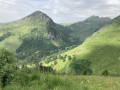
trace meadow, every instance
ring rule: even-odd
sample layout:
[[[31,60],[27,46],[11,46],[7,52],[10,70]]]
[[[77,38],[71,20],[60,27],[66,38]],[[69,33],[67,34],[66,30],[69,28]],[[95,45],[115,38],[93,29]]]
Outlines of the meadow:
[[[9,85],[8,85],[4,88],[2,89],[5,90],[28,90],[26,89],[33,90],[119,90],[120,86],[120,77],[112,77],[96,76],[79,76],[81,75],[76,76],[70,75],[71,76],[67,75],[56,75],[40,74],[32,74],[34,75],[30,75],[28,80],[26,82],[25,77],[22,79],[21,83],[18,83],[14,82],[13,84]]]

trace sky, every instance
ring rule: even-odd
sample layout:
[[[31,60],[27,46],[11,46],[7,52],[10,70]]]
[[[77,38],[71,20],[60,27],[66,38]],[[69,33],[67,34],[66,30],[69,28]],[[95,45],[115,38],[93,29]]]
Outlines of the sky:
[[[26,16],[36,11],[41,11],[45,13],[55,21],[53,22],[60,23],[71,23],[79,21],[82,21],[91,16],[94,15],[102,17],[108,17],[113,18],[119,15],[120,15],[120,0],[0,0],[0,23],[2,23],[14,21]]]

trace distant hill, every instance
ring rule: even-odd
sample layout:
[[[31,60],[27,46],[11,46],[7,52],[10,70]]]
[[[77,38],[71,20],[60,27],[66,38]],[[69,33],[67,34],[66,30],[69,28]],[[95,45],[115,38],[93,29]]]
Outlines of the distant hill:
[[[101,75],[102,72],[107,69],[110,75],[116,76],[120,76],[120,67],[119,69],[120,63],[120,16],[119,16],[114,19],[107,25],[105,26],[95,33],[89,38],[81,45],[73,49],[62,54],[60,55],[65,56],[69,56],[73,57],[74,56],[80,60],[87,60],[92,63],[91,64],[90,66],[93,71],[93,73],[97,75]],[[57,65],[53,66],[54,68],[58,67],[57,70],[62,70],[66,72],[70,69],[69,64],[74,61],[70,61],[66,59],[66,62],[63,62],[58,59],[56,60],[58,61]],[[62,62],[62,66],[61,64]]]
[[[97,31],[104,26],[110,22],[112,20],[108,17],[104,17],[94,16],[94,15],[90,17],[86,19],[86,20],[71,24],[72,25],[65,26],[67,27],[71,29],[72,29],[72,31],[71,36],[74,37],[74,38],[79,40],[79,44],[83,42],[84,42],[84,40],[90,36],[95,32]]]

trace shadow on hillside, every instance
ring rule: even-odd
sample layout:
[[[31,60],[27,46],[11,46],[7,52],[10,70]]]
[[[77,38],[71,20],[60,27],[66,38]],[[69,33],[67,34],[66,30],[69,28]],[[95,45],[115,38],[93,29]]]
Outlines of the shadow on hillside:
[[[104,45],[106,46],[100,46],[94,47],[90,54],[85,56],[86,59],[91,61],[92,62],[91,67],[94,71],[93,72],[97,74],[101,74],[102,71],[106,69],[109,71],[110,75],[115,76],[120,76],[120,66],[119,68],[120,64],[120,46]]]

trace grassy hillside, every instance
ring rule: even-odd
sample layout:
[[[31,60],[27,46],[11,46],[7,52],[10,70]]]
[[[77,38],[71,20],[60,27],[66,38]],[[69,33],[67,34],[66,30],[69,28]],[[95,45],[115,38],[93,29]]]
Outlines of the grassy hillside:
[[[73,49],[62,54],[60,55],[64,56],[67,55],[72,57],[74,56],[80,60],[89,60],[87,61],[91,62],[90,68],[92,69],[93,73],[99,75],[106,69],[108,70],[110,75],[114,75],[119,76],[120,70],[119,65],[120,67],[120,34],[120,16],[113,20],[107,25],[104,27],[99,31],[95,33],[89,38],[81,45]],[[64,62],[58,59],[57,60],[58,64],[54,66],[52,66],[58,70],[58,71],[63,69],[65,71],[69,71],[70,67],[69,68],[69,64],[74,61],[69,60],[68,61],[66,57],[66,61]],[[74,60],[73,58],[72,60]],[[57,67],[59,68],[56,68]]]

